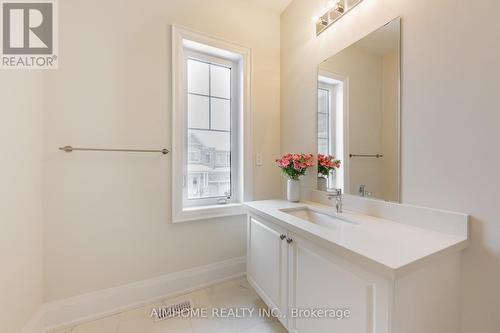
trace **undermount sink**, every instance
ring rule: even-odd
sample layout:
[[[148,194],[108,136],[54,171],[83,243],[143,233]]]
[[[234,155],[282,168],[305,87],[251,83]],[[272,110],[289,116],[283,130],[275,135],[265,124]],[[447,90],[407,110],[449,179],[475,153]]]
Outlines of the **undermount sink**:
[[[309,222],[318,225],[330,228],[335,228],[344,224],[348,224],[355,225],[360,223],[358,222],[350,221],[346,219],[343,219],[333,213],[330,213],[326,211],[310,207],[301,207],[297,208],[282,209],[281,211],[288,214]]]

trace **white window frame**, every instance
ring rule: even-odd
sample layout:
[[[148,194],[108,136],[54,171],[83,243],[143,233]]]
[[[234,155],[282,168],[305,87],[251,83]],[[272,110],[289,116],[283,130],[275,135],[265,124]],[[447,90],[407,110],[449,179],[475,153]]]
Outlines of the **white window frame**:
[[[189,208],[205,207],[218,205],[219,201],[223,201],[225,205],[229,204],[240,203],[242,194],[240,190],[242,186],[242,180],[240,168],[240,155],[243,151],[239,145],[240,120],[239,103],[239,65],[239,61],[235,61],[210,55],[197,51],[195,51],[185,48],[184,52],[185,62],[189,59],[200,61],[212,65],[225,67],[231,69],[231,94],[230,98],[231,102],[231,123],[230,127],[231,133],[231,195],[229,199],[222,196],[211,198],[189,199],[184,185],[183,198],[183,203],[184,209]],[[183,171],[184,177],[187,177],[187,163],[183,163]],[[217,164],[216,155],[212,155],[209,163]],[[187,107],[184,111],[187,112]],[[189,93],[185,91],[186,95]],[[183,162],[187,162],[187,159]]]
[[[172,25],[172,157],[172,219],[173,223],[197,220],[204,220],[217,217],[237,215],[241,215],[245,213],[242,203],[251,200],[252,188],[252,175],[253,161],[251,145],[251,110],[250,97],[251,51],[247,48],[175,25]],[[223,58],[230,60],[232,68],[232,81],[238,89],[232,88],[231,105],[232,119],[231,129],[232,133],[231,144],[232,183],[233,187],[231,200],[224,204],[219,204],[220,198],[186,200],[187,196],[185,183],[187,172],[187,61],[188,57],[204,57],[200,60],[218,63]]]
[[[329,108],[327,113],[329,122],[328,125],[328,154],[336,155],[336,138],[333,134],[336,127],[335,120],[336,122],[336,108],[335,104],[336,94],[336,86],[328,83],[318,82],[318,92],[320,89],[328,91],[328,100],[329,98],[328,104]]]
[[[349,150],[349,102],[348,98],[349,94],[349,78],[333,73],[322,70],[319,70],[318,88],[328,89],[330,86],[330,135],[330,154],[334,154],[337,159],[341,160],[342,167],[336,171],[335,176],[331,175],[328,182],[328,187],[333,188],[341,189],[345,192],[349,185],[349,159],[346,152],[350,151]]]

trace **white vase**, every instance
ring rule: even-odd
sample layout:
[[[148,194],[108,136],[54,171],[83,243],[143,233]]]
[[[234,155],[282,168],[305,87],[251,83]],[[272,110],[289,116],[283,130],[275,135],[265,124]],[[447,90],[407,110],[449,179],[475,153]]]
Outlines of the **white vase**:
[[[288,179],[287,186],[287,200],[291,202],[299,202],[300,200],[300,181],[298,180]]]
[[[323,177],[318,177],[317,182],[317,187],[318,191],[322,191],[326,192],[327,190],[327,185],[328,181],[327,178]]]

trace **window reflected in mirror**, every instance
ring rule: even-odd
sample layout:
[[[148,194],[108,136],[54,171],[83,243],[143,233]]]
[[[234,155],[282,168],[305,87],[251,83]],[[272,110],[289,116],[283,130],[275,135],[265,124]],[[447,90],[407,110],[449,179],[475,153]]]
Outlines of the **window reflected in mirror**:
[[[343,149],[342,145],[343,141],[343,117],[344,107],[343,103],[344,85],[343,79],[338,75],[324,71],[320,71],[318,78],[318,102],[317,125],[317,139],[318,155],[328,155],[335,156],[335,159],[343,160]],[[343,188],[343,172],[340,168],[335,171],[330,172],[327,177],[327,188]],[[318,176],[323,177],[323,175]]]

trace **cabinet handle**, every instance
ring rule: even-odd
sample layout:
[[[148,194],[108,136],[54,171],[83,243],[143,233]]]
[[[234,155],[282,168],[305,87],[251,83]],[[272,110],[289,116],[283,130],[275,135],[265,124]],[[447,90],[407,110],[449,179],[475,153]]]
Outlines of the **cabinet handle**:
[[[286,237],[286,235],[282,234],[280,236],[281,241],[282,239],[283,241]]]
[[[292,243],[293,241],[294,240],[290,238],[286,238],[288,239],[286,240],[288,244]]]

